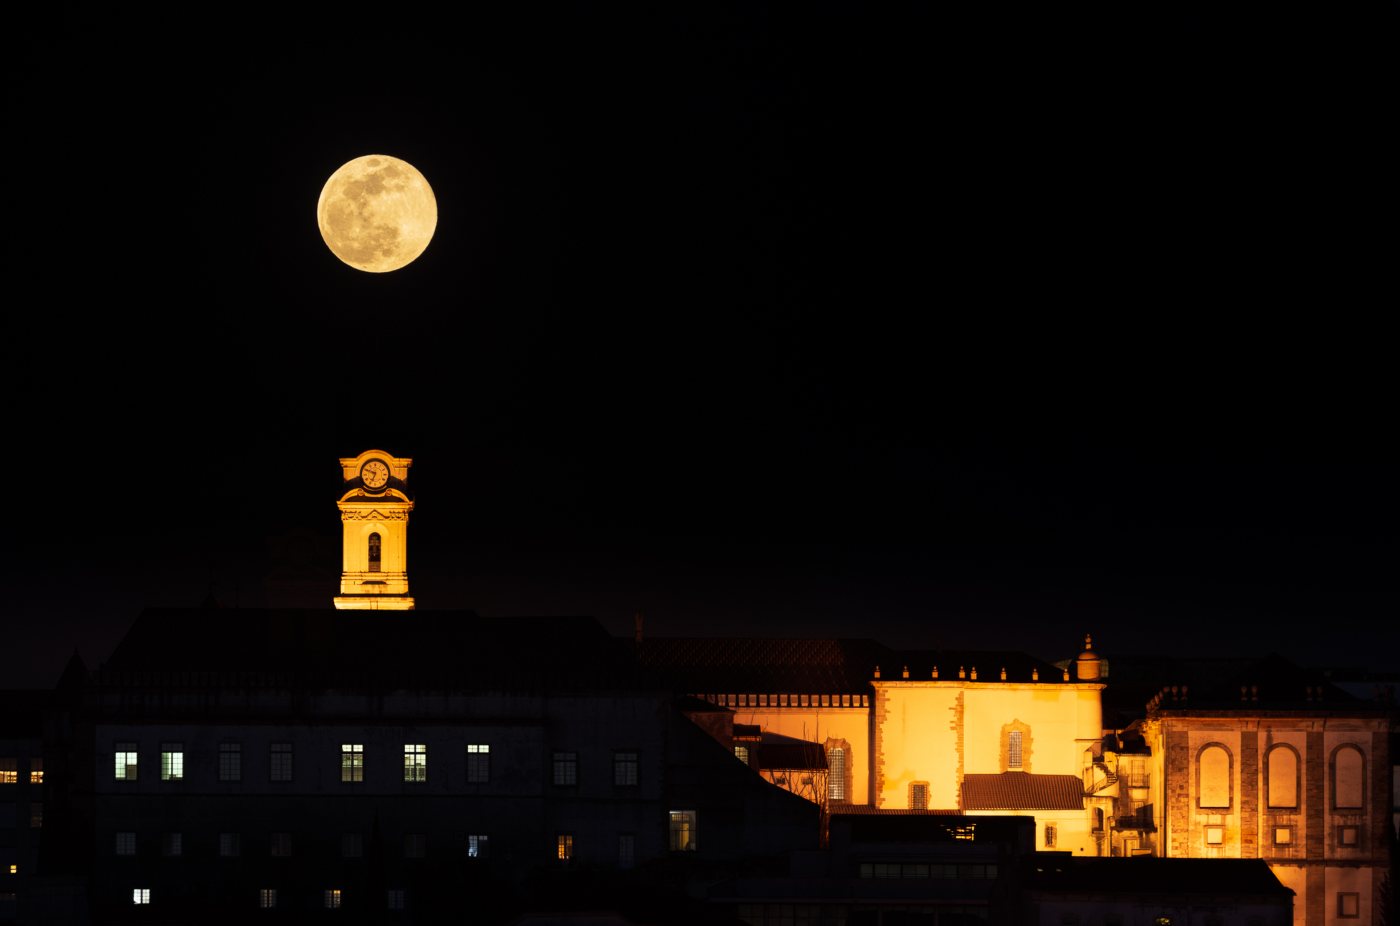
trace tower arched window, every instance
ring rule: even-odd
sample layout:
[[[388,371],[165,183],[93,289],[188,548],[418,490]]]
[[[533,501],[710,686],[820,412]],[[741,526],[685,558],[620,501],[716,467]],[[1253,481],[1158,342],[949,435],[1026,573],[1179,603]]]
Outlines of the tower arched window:
[[[381,537],[378,532],[374,532],[369,535],[368,542],[368,571],[373,572],[381,572]]]
[[[1232,755],[1223,745],[1212,743],[1203,747],[1197,755],[1197,769],[1198,806],[1203,809],[1229,809],[1232,804]]]
[[[1267,796],[1267,806],[1271,808],[1284,809],[1296,809],[1298,805],[1298,775],[1299,767],[1298,754],[1291,746],[1281,744],[1271,747],[1266,756],[1268,789]]]
[[[1364,795],[1365,759],[1361,750],[1356,745],[1347,744],[1337,747],[1332,756],[1333,809],[1361,809],[1365,807]]]

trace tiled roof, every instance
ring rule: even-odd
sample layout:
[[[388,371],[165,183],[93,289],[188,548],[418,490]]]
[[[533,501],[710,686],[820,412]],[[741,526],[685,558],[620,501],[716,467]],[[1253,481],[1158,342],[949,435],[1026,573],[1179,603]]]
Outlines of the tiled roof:
[[[1083,783],[1077,776],[1036,774],[1021,772],[1006,772],[998,774],[969,774],[964,776],[962,786],[962,805],[965,810],[1066,810],[1083,809]]]
[[[629,645],[614,638],[593,618],[482,618],[471,611],[416,611],[251,609],[151,609],[141,614],[96,676],[102,684],[194,687],[237,684],[259,687],[296,686],[470,690],[624,689],[639,684]]]

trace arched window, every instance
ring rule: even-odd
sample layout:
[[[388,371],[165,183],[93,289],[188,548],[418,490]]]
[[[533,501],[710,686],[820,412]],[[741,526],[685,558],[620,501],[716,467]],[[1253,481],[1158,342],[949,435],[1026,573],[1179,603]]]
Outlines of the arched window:
[[[1365,807],[1364,796],[1365,764],[1364,755],[1356,745],[1345,744],[1334,750],[1332,758],[1333,790],[1333,809],[1361,809]]]
[[[1030,726],[1016,718],[1010,723],[1003,725],[1000,732],[1000,766],[1002,771],[1017,771],[1032,772],[1033,737]]]
[[[845,780],[846,758],[845,750],[840,747],[834,747],[828,751],[828,802],[844,802],[846,798],[846,785]]]
[[[1298,805],[1298,771],[1299,767],[1298,754],[1291,746],[1280,744],[1273,747],[1267,752],[1267,807],[1277,809],[1296,809]]]
[[[1221,745],[1212,743],[1202,748],[1198,754],[1197,782],[1199,807],[1203,809],[1227,809],[1231,807],[1232,789],[1232,757],[1229,751]]]
[[[381,538],[379,533],[375,532],[369,535],[368,542],[368,571],[373,572],[381,572]]]
[[[1007,766],[1008,770],[1021,770],[1023,763],[1023,732],[1019,730],[1013,730],[1008,733],[1008,757]]]

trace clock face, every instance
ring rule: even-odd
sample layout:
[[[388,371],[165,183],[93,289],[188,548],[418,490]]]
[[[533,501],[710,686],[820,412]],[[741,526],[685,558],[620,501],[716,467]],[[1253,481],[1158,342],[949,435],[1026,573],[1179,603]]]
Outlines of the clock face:
[[[382,460],[373,459],[367,461],[362,465],[360,473],[362,481],[365,487],[371,489],[381,489],[387,484],[389,477],[389,468]]]

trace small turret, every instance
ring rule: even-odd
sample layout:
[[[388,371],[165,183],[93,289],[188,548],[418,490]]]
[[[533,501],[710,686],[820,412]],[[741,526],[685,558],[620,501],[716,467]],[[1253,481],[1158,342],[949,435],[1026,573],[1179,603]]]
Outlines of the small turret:
[[[1093,650],[1092,645],[1091,635],[1086,633],[1085,638],[1085,650],[1078,655],[1076,662],[1076,676],[1079,681],[1091,681],[1098,680],[1101,676],[1101,661],[1098,656]]]

